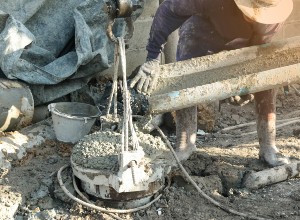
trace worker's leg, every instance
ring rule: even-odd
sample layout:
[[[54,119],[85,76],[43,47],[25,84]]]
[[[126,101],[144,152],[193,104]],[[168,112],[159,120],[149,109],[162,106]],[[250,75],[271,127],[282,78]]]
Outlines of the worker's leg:
[[[279,150],[277,148],[275,143],[276,133],[276,90],[272,89],[266,91],[255,93],[255,98],[257,117],[257,130],[260,148],[259,153],[259,158],[264,161],[271,166],[275,166],[282,165],[288,163],[288,159],[279,154]]]
[[[213,49],[207,45],[201,43],[204,36],[202,30],[203,26],[203,22],[207,22],[200,16],[196,16],[196,15],[189,18],[181,27],[179,31],[179,40],[178,44],[176,57],[177,61],[180,61],[190,59],[190,58],[203,56],[212,53]],[[181,160],[187,159],[190,155],[196,148],[195,146],[197,126],[197,106],[176,111],[175,121],[176,123],[176,133],[177,139],[175,149],[178,155]]]
[[[197,107],[195,106],[196,107],[191,107],[176,111],[175,121],[176,123],[176,139],[177,137],[175,148],[176,153],[180,160],[186,160],[196,148],[195,144],[196,140],[197,122]]]

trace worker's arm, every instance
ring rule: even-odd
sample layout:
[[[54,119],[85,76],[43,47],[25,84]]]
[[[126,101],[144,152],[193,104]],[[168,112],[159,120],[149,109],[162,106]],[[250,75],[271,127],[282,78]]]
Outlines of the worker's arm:
[[[150,31],[150,35],[148,43],[147,48],[148,53],[146,62],[141,66],[137,75],[133,78],[131,82],[130,87],[136,87],[138,91],[149,93],[155,88],[159,72],[160,55],[164,45],[166,42],[169,35],[183,24],[190,17],[195,14],[202,14],[204,10],[204,2],[210,0],[165,0],[159,7],[154,18]]]
[[[250,46],[265,44],[270,42],[272,38],[277,32],[283,24],[271,24],[267,25],[265,24],[253,23],[252,25],[253,33],[251,38],[249,39],[238,38],[226,44],[229,49],[237,49]],[[236,96],[232,97],[228,99],[230,103],[234,105],[243,106],[254,100],[254,95],[252,94],[246,94],[248,95]]]
[[[268,24],[270,25],[264,24],[255,23],[252,25],[253,29],[253,33],[254,32],[250,40],[249,41],[249,46],[258,45],[259,45],[271,42],[272,38],[278,31],[281,27],[282,27],[283,23],[279,24]]]
[[[268,24],[252,23],[253,34],[252,35],[250,39],[241,38],[237,38],[231,41],[226,44],[227,49],[231,50],[234,49],[238,49],[250,46],[259,45],[271,42],[272,38],[278,31],[283,24]]]
[[[165,0],[159,7],[154,18],[150,33],[150,35],[147,47],[148,54],[148,58],[155,59],[159,59],[160,54],[163,48],[163,46],[167,41],[168,36],[174,31],[180,27],[188,18],[195,14],[203,14],[204,10],[205,1],[209,0]]]

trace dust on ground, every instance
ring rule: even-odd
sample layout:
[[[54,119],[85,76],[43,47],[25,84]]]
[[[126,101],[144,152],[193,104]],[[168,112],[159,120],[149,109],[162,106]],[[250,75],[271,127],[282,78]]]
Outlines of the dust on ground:
[[[241,181],[244,174],[249,171],[257,171],[269,168],[258,160],[258,142],[255,134],[241,135],[255,130],[255,124],[225,132],[220,132],[222,128],[255,121],[255,116],[253,104],[240,107],[222,104],[214,132],[204,135],[201,131],[197,138],[197,151],[183,164],[188,172],[203,190],[216,200],[240,212],[251,213],[271,219],[300,219],[300,178],[295,178],[256,190],[247,190],[241,187]],[[7,201],[7,206],[17,200],[22,202],[14,219],[72,219],[76,220],[89,219],[113,219],[111,216],[87,209],[73,202],[61,191],[56,179],[56,171],[62,166],[69,163],[72,145],[54,141],[47,142],[31,150],[23,160],[14,163],[11,171],[2,181],[0,188],[0,198]],[[171,172],[171,186],[162,193],[162,197],[150,207],[132,214],[119,214],[118,216],[124,219],[144,220],[153,219],[163,220],[168,219],[244,219],[238,216],[228,213],[213,205],[205,199],[187,182],[178,168],[174,168]],[[277,129],[277,146],[282,153],[295,159],[300,159],[300,121]],[[277,100],[278,119],[299,117],[300,97],[296,95],[295,91],[291,90],[287,96],[281,91]],[[71,171],[67,170],[64,174],[64,181],[68,189],[72,192]],[[175,135],[168,134],[170,141],[174,143]]]

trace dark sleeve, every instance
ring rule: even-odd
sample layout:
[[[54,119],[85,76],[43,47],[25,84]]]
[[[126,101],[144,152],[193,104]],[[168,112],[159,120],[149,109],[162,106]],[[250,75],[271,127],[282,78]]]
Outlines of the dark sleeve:
[[[271,42],[272,37],[274,36],[283,25],[282,23],[280,24],[269,24],[271,25],[256,23],[252,25],[253,30],[253,34],[250,40],[249,44],[251,44],[248,46],[259,45]]]
[[[168,36],[174,31],[178,28],[190,17],[195,14],[202,14],[204,11],[204,2],[208,0],[165,0],[159,7],[156,13],[151,27],[150,34],[147,47],[148,54],[148,58],[158,59],[165,43],[166,43]]]

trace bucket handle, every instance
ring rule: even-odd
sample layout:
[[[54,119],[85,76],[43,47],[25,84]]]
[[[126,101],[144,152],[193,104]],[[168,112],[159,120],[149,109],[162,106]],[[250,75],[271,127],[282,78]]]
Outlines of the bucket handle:
[[[56,103],[52,103],[48,105],[48,109],[51,113],[54,112],[55,112],[61,115],[65,116],[69,118],[75,118],[79,119],[78,118],[77,116],[72,116],[59,111],[59,110],[55,108]],[[91,118],[96,118],[100,116],[101,114],[101,112],[98,106],[96,106],[98,110],[98,113],[95,115],[87,117],[82,117],[80,118],[84,119],[85,123],[87,123],[87,120]]]

